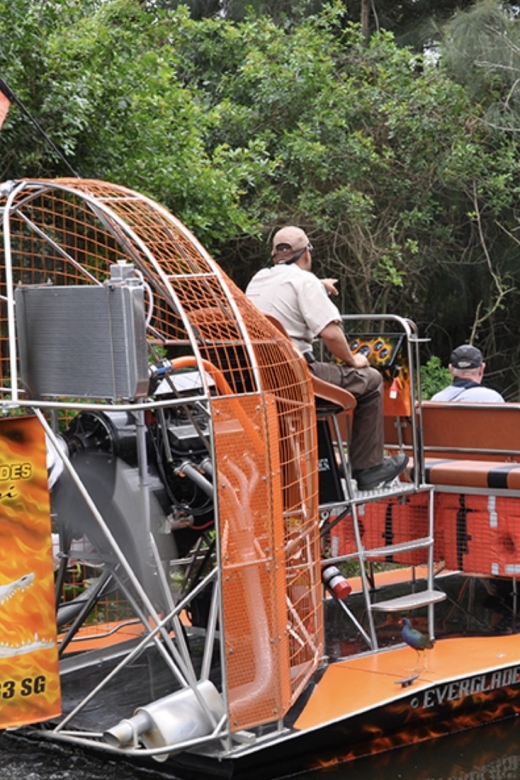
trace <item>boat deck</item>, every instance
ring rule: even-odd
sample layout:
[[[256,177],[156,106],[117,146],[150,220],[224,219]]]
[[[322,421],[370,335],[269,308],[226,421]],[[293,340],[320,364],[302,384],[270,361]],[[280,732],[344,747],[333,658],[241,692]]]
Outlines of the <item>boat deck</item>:
[[[325,721],[340,720],[375,708],[413,694],[417,697],[417,706],[425,707],[438,703],[438,699],[459,699],[477,690],[474,682],[472,690],[469,678],[480,675],[482,685],[497,689],[520,679],[520,666],[517,666],[520,655],[520,634],[495,637],[462,637],[438,640],[432,649],[426,652],[426,670],[416,670],[417,652],[405,645],[377,653],[336,662],[327,668],[302,712],[294,724],[296,729],[307,730],[322,726]],[[409,685],[401,685],[400,681],[418,675]],[[445,690],[431,692],[432,686],[447,686]],[[513,672],[507,673],[507,667],[515,667]],[[421,657],[420,665],[425,664]]]

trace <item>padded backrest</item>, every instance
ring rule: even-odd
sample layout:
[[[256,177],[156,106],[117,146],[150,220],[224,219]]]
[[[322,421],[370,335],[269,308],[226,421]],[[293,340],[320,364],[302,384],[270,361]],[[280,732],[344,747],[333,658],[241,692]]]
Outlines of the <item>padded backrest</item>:
[[[357,402],[354,396],[348,391],[336,385],[334,385],[311,374],[313,387],[317,405],[320,405],[324,402],[343,411],[351,411],[356,407]],[[286,338],[291,340],[283,324],[273,315],[265,312],[264,315]]]
[[[520,403],[494,404],[473,404],[450,402],[437,402],[425,401],[422,405],[422,433],[426,457],[439,457],[444,456],[453,458],[499,460],[520,460]],[[385,425],[385,441],[390,444],[397,443],[397,432],[394,421]],[[402,430],[402,434],[405,444],[409,444],[411,440],[411,426],[408,422]]]

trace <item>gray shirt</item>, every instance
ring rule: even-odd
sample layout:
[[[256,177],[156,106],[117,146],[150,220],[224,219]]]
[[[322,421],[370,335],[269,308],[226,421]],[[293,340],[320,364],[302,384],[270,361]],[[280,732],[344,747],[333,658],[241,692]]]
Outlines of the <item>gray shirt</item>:
[[[505,403],[504,398],[496,391],[469,380],[456,379],[454,383],[443,390],[435,394],[430,401],[453,401],[471,403]]]

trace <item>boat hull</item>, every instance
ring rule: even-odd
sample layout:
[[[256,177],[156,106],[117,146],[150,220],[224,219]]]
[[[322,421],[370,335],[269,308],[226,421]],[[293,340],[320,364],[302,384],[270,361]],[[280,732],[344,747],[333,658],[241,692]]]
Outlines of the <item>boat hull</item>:
[[[264,736],[249,747],[245,745],[226,754],[210,751],[205,755],[186,752],[170,757],[160,770],[168,768],[173,776],[193,780],[201,776],[246,777],[250,780],[265,780],[343,763],[396,748],[410,745],[520,715],[520,635],[496,637],[467,637],[439,640],[428,656],[426,670],[413,670],[417,654],[408,647],[400,647],[378,653],[337,661],[320,673],[312,688],[290,715],[283,731]],[[157,767],[152,760],[146,764]]]

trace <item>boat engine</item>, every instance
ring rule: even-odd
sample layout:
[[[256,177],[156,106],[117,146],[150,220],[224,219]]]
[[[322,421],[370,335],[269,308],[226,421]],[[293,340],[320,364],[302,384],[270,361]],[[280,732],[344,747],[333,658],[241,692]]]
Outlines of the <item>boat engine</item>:
[[[149,548],[149,529],[153,535],[161,557],[170,560],[186,554],[200,535],[214,526],[214,509],[211,461],[206,443],[209,435],[207,416],[195,410],[193,405],[177,405],[160,408],[141,417],[130,412],[104,412],[83,410],[74,418],[62,436],[73,467],[144,586],[153,587],[155,567],[146,553]],[[53,514],[69,548],[73,540],[86,536],[101,560],[111,555],[105,536],[69,475],[64,471],[54,485],[52,492]],[[162,381],[156,391],[158,397],[164,400],[167,392],[175,391],[177,399],[187,385],[192,394],[199,372],[187,371]],[[147,528],[143,518],[147,516],[143,506],[144,500],[149,501],[151,529]],[[143,475],[143,457],[139,455],[138,440],[143,436],[146,467]],[[143,479],[149,489],[142,491]]]

